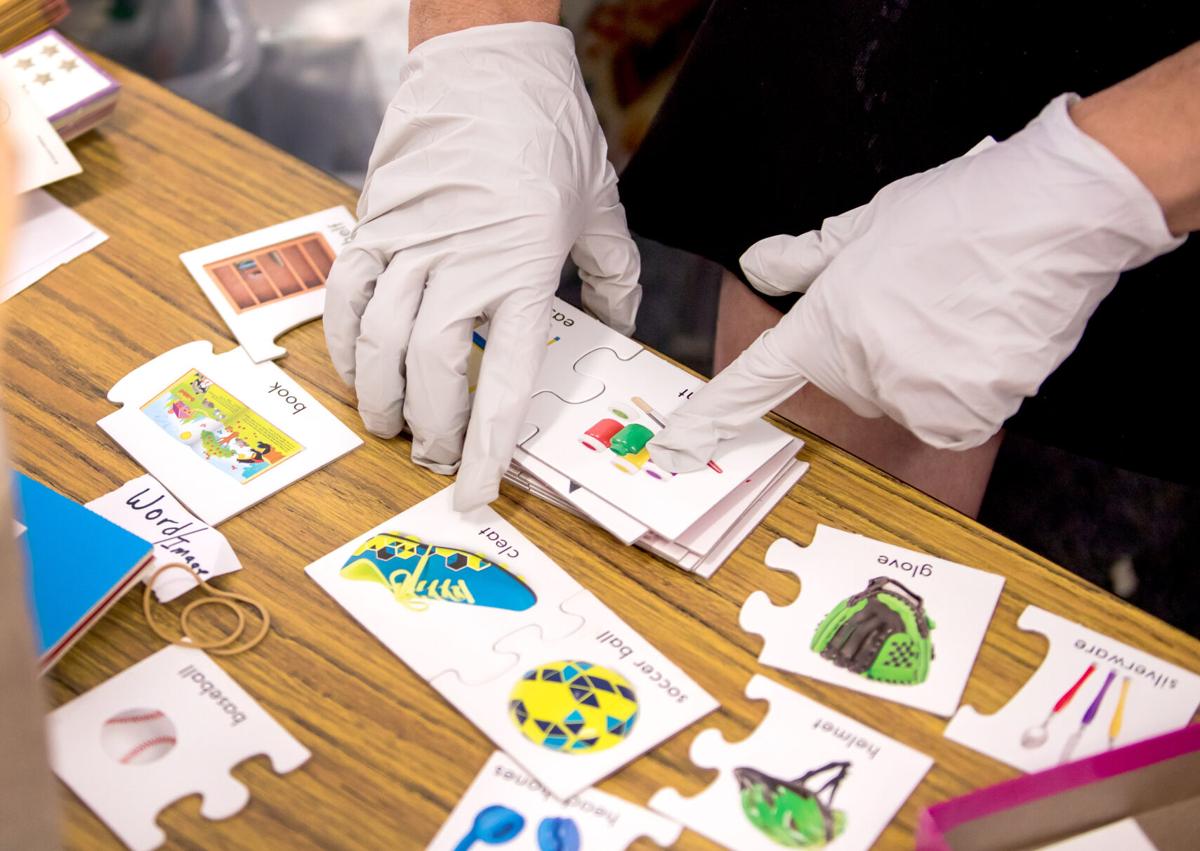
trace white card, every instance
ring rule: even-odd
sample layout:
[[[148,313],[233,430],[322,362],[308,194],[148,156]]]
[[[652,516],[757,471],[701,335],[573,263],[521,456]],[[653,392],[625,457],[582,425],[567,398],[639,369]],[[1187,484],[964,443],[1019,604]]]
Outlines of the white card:
[[[256,363],[284,356],[286,350],[275,344],[275,338],[286,331],[323,315],[326,279],[332,263],[350,237],[356,220],[344,207],[338,206],[180,254],[181,260],[243,348]]]
[[[548,849],[623,849],[640,837],[646,837],[667,848],[679,839],[680,825],[653,812],[597,789],[588,789],[563,802],[554,798],[544,786],[503,753],[496,752],[489,759],[428,847],[432,851],[450,851],[464,847],[463,843],[471,839],[479,843],[478,848],[495,843],[513,851],[544,851]]]
[[[155,820],[160,810],[189,795],[202,795],[201,816],[213,820],[232,817],[245,806],[251,796],[245,786],[230,775],[231,768],[256,755],[267,754],[275,771],[281,774],[297,769],[311,754],[206,654],[195,648],[168,646],[48,714],[46,726],[51,767],[63,782],[133,851],[160,847],[167,839]]]
[[[660,789],[651,799],[650,806],[727,848],[776,850],[781,847],[821,847],[830,843],[840,851],[870,848],[934,763],[930,758],[870,728],[757,674],[746,687],[747,698],[768,700],[768,713],[757,729],[744,740],[730,745],[716,729],[703,730],[692,743],[691,760],[701,768],[719,770],[719,777],[700,794],[686,799],[673,788]]]
[[[154,560],[145,573],[145,582],[160,568],[168,564],[184,564],[194,575],[207,581],[217,576],[240,570],[242,566],[228,541],[222,533],[190,514],[153,476],[146,474],[124,484],[115,490],[87,503],[85,507],[154,544]],[[160,603],[169,602],[197,586],[198,582],[180,570],[168,570],[154,582],[153,590]]]
[[[489,507],[462,515],[452,509],[452,486],[351,541],[308,567],[307,573],[368,630],[561,799],[580,792],[717,707],[715,700]],[[399,541],[401,535],[421,541],[421,549]]]
[[[536,433],[521,444],[525,450],[669,540],[677,539],[788,444],[793,438],[762,420],[749,424],[736,438],[720,443],[711,467],[676,476],[660,470],[649,459],[644,444],[666,418],[705,383],[646,350],[624,361],[610,348],[599,348],[574,361],[574,369],[584,386],[600,385],[601,393],[585,402],[566,403],[554,392],[540,394],[532,400],[526,420],[537,427]],[[644,412],[635,405],[635,398],[650,406],[654,413]],[[560,356],[553,345],[547,351],[547,361]],[[619,452],[614,446],[637,448],[638,452]],[[623,420],[614,415],[618,411],[628,415]]]
[[[59,267],[103,243],[109,237],[89,222],[42,190],[34,190],[24,194],[20,200],[20,214],[13,233],[7,275],[0,289],[0,301],[7,300]]]
[[[1004,584],[1004,577],[818,524],[812,543],[804,548],[781,538],[767,551],[767,566],[797,575],[801,583],[800,596],[789,606],[774,606],[764,592],[755,592],[745,601],[738,620],[743,629],[764,636],[762,663],[948,717],[956,710]]]
[[[645,445],[670,414],[704,383],[563,301],[555,299],[545,359],[538,373],[519,444],[526,452],[573,483],[668,540],[675,540],[794,439],[761,419],[750,425],[736,438],[722,442],[711,467],[678,476],[664,472],[651,462]],[[476,330],[468,376],[477,376],[480,359],[486,360],[486,326]],[[605,514],[581,505],[586,514]]]
[[[1042,634],[1050,644],[1045,660],[1018,692],[994,715],[982,715],[969,705],[962,706],[944,731],[946,737],[1029,773],[1179,729],[1189,724],[1200,703],[1200,676],[1035,606],[1028,606],[1018,619],[1019,628]]]
[[[13,76],[13,72],[0,61],[0,125],[8,135],[13,145],[17,164],[13,188],[19,194],[82,172],[81,167],[57,133]]]
[[[215,356],[210,342],[197,341],[174,348],[127,374],[108,393],[109,400],[124,407],[100,420],[98,424],[181,501],[210,526],[240,512],[361,445],[362,441],[293,379],[272,363],[254,364],[240,347]]]

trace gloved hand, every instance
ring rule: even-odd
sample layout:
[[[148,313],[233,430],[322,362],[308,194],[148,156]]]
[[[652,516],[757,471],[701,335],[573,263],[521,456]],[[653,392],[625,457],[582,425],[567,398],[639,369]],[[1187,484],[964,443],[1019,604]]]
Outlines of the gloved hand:
[[[359,225],[328,276],[324,326],[329,353],[340,376],[357,390],[359,412],[370,433],[392,438],[406,426],[412,431],[412,461],[447,475],[459,470],[455,507],[463,511],[493,500],[512,454],[549,337],[552,299],[568,252],[580,269],[585,307],[621,333],[631,333],[641,293],[639,256],[628,232],[604,138],[582,82],[569,30],[541,22],[471,28],[430,39],[412,51],[378,137],[358,209]],[[472,408],[466,372],[473,327],[479,319],[490,320],[489,336]]]
[[[985,443],[1075,348],[1092,313],[1122,273],[1178,246],[1153,195],[1118,158],[1074,125],[1067,110],[1073,96],[1061,95],[1025,128],[1008,140],[886,186],[867,204],[824,222],[820,231],[771,237],[754,244],[740,260],[752,285],[765,294],[807,293],[779,322],[677,411],[648,447],[656,464],[677,473],[701,468],[720,442],[776,406],[810,381],[863,417],[889,416],[934,448],[966,449]]]

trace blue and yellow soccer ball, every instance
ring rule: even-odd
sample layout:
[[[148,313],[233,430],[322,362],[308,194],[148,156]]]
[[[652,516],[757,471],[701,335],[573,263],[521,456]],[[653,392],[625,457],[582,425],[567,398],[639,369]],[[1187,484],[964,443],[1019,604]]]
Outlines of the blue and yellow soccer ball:
[[[554,661],[528,671],[514,687],[509,699],[509,716],[525,737],[547,748],[566,753],[590,753],[605,750],[623,741],[631,732],[638,715],[638,702],[633,687],[622,675],[610,669],[580,661]]]

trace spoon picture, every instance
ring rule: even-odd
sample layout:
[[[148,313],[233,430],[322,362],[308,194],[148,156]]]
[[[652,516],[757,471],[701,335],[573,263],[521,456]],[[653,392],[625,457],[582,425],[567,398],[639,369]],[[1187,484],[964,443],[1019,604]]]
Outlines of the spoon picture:
[[[1095,665],[1091,663],[1077,681],[1056,702],[1044,721],[1040,724],[1029,728],[1022,734],[1021,741],[1022,746],[1028,749],[1034,749],[1043,746],[1048,738],[1048,725],[1055,715],[1063,710],[1071,701],[1077,692],[1095,670]]]
[[[1067,741],[1060,758],[1059,764],[1069,761],[1075,749],[1087,728],[1093,721],[1103,701],[1105,696],[1115,677],[1115,670],[1110,670],[1101,688],[1087,709],[1078,728]]]
[[[509,842],[519,834],[525,825],[525,818],[509,808],[494,804],[481,810],[474,820],[471,830],[455,847],[455,851],[468,851],[477,841],[489,845],[497,845]]]

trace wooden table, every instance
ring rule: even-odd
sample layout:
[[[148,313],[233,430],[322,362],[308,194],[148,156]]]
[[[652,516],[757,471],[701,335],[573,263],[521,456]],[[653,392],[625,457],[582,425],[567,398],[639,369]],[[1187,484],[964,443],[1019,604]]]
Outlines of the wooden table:
[[[422,846],[431,838],[494,747],[302,574],[308,563],[449,483],[409,463],[407,441],[366,438],[365,446],[221,526],[247,569],[217,584],[270,598],[274,633],[253,653],[222,661],[223,666],[314,754],[302,770],[278,777],[260,757],[234,771],[252,789],[252,802],[233,819],[212,823],[200,817],[196,797],[169,808],[159,818],[173,846],[203,848],[405,848]],[[104,398],[115,380],[161,352],[193,339],[211,339],[219,352],[233,345],[227,330],[178,260],[180,252],[343,202],[353,208],[355,193],[337,181],[125,71],[112,69],[125,86],[116,116],[102,129],[73,144],[85,173],[50,190],[112,236],[106,244],[56,272],[6,304],[4,382],[14,461],[21,470],[84,502],[143,472],[94,423],[114,408]],[[604,532],[508,487],[494,507],[721,701],[723,709],[627,767],[601,787],[641,803],[664,784],[693,795],[713,779],[688,759],[688,746],[700,728],[716,725],[732,741],[746,736],[764,715],[765,705],[745,700],[743,689],[753,672],[763,672],[936,758],[935,766],[881,838],[885,847],[907,847],[921,807],[1015,775],[1012,769],[942,738],[945,722],[934,716],[765,668],[757,663],[758,640],[737,628],[738,607],[754,588],[764,588],[778,604],[795,597],[796,584],[761,564],[766,547],[780,535],[807,543],[818,521],[1003,574],[1008,581],[964,699],[986,713],[998,709],[1038,665],[1045,649],[1041,639],[1016,629],[1016,618],[1033,602],[1187,667],[1195,667],[1200,643],[827,444],[811,437],[803,455],[812,465],[809,473],[710,582],[681,572],[633,548],[613,547]],[[46,681],[55,705],[85,691],[162,646],[144,624],[136,594],[124,600],[63,659]],[[281,339],[290,353],[279,363],[352,428],[363,433],[349,396],[327,360],[319,323],[310,323]],[[71,847],[117,847],[111,833],[64,788],[67,841]],[[697,835],[684,833],[686,847],[706,847]]]

